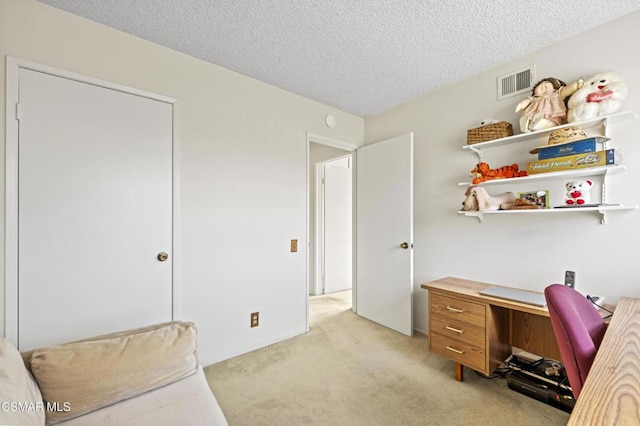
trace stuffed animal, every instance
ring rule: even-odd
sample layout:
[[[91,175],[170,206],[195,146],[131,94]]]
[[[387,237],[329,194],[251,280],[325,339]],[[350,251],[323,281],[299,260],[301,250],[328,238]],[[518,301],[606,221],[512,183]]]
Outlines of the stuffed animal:
[[[593,184],[591,180],[585,181],[574,181],[566,183],[567,194],[566,199],[566,204],[572,206],[578,206],[586,204],[590,204],[590,190]]]
[[[480,122],[480,126],[483,126],[491,124],[499,123],[501,121],[499,120],[498,120],[490,118],[486,118]]]
[[[466,199],[462,202],[464,211],[486,211],[505,210],[509,209],[514,205],[516,196],[513,192],[507,192],[494,196],[490,196],[484,188],[479,186],[472,185],[467,188],[465,195]]]
[[[470,190],[471,186],[466,190],[465,195],[465,199],[462,203],[462,210],[465,211],[479,211],[479,206],[478,201],[475,195],[470,192]]]
[[[619,111],[622,107],[628,91],[626,85],[615,72],[606,72],[597,74],[586,80],[583,87],[575,92],[569,99],[568,104],[568,123],[584,121]]]
[[[527,176],[527,171],[520,171],[518,165],[514,163],[510,165],[503,166],[497,169],[491,169],[489,165],[484,162],[479,162],[475,168],[471,170],[470,175],[472,178],[472,184],[478,184],[485,181],[502,178],[509,178]]]
[[[570,96],[584,85],[584,81],[580,79],[576,82],[568,85],[562,81],[553,77],[549,77],[539,81],[533,88],[532,95],[520,102],[516,107],[515,112],[521,113],[520,124],[521,132],[528,132],[541,130],[553,127],[567,123],[567,108],[565,104],[565,99]]]

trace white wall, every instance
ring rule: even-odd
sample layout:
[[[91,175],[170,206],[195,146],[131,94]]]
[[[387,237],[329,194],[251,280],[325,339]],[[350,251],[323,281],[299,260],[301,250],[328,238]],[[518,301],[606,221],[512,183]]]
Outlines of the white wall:
[[[576,270],[577,288],[581,292],[607,296],[610,303],[622,296],[640,297],[638,252],[637,243],[640,239],[640,210],[610,213],[609,224],[600,225],[597,214],[513,215],[488,216],[482,225],[475,219],[456,215],[464,196],[465,187],[456,186],[467,179],[467,174],[478,160],[475,155],[460,148],[466,143],[466,130],[477,126],[482,119],[491,117],[510,122],[517,128],[518,117],[513,108],[525,95],[496,102],[496,76],[535,63],[537,80],[552,75],[569,83],[580,77],[610,70],[616,71],[628,85],[629,93],[624,109],[640,113],[640,57],[637,53],[637,42],[640,38],[640,13],[634,13],[486,72],[365,120],[365,139],[368,143],[410,131],[414,131],[415,153],[415,272],[414,325],[421,330],[427,330],[427,294],[419,284],[446,276],[451,276],[541,291],[550,283],[563,281],[566,269]],[[609,129],[613,145],[622,151],[628,172],[611,177],[609,202],[640,205],[640,192],[637,188],[640,180],[640,118]],[[495,168],[515,161],[522,167],[536,158],[523,150],[512,149],[509,158],[487,158]],[[549,189],[558,197],[562,196],[564,181],[539,183],[524,190]],[[490,188],[490,193],[521,189],[507,185]]]
[[[179,99],[176,108],[179,144],[180,239],[177,246],[181,253],[180,276],[180,318],[195,321],[199,330],[199,351],[201,363],[208,364],[305,332],[307,316],[306,257],[306,192],[307,132],[356,145],[363,145],[364,120],[280,89],[30,0],[1,0],[0,5],[0,56],[8,55]],[[249,329],[249,314],[259,310],[261,319],[259,328]],[[332,130],[323,124],[326,113],[336,116],[338,125]],[[5,135],[5,105],[0,104],[0,132]],[[289,253],[289,239],[299,239],[299,252]],[[0,300],[1,318],[4,322],[4,301]],[[5,69],[0,68],[0,81],[5,82]],[[0,87],[0,98],[5,99],[3,83]],[[4,156],[0,162],[4,171]]]

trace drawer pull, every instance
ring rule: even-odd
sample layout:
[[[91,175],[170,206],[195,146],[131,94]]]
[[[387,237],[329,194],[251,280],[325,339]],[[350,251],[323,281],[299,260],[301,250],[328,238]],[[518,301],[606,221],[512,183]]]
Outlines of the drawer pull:
[[[463,330],[457,329],[450,326],[449,326],[444,327],[448,330],[461,334],[465,331]]]
[[[446,349],[450,351],[454,352],[458,354],[464,354],[464,351],[453,348],[449,346],[446,346]]]
[[[447,306],[446,309],[447,310],[458,313],[464,313],[465,311],[465,310],[454,308],[450,306]]]

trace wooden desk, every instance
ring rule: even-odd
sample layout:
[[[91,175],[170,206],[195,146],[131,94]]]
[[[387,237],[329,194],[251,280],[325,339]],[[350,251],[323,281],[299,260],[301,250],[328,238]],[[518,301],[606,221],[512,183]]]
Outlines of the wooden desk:
[[[622,298],[617,305],[602,342],[567,425],[640,425],[640,299],[634,299]]]
[[[553,332],[547,308],[496,298],[480,295],[478,291],[495,285],[450,277],[420,285],[429,292],[429,350],[447,357],[455,361],[455,376],[458,381],[463,381],[463,365],[487,375],[491,374],[511,353],[512,346],[542,356],[561,361],[561,357]]]

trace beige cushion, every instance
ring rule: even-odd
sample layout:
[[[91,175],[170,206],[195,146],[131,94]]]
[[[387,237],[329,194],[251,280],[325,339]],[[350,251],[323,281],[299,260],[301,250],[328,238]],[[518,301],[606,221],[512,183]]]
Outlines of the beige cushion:
[[[3,338],[0,338],[0,425],[22,425],[26,426],[37,425],[43,425],[45,420],[44,407],[41,393],[31,375],[27,369],[20,354],[13,344]]]
[[[176,426],[180,425],[191,426],[228,426],[226,419],[207,382],[202,367],[197,372],[185,378],[168,385],[155,389],[135,397],[63,422],[56,426]]]
[[[52,424],[90,412],[176,381],[194,373],[198,367],[196,351],[196,330],[194,324],[189,322],[171,322],[98,337],[83,341],[36,349],[30,358],[31,370],[40,388],[44,400],[51,404],[58,403],[60,409],[45,412],[47,424]]]

